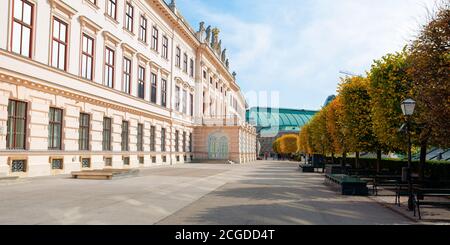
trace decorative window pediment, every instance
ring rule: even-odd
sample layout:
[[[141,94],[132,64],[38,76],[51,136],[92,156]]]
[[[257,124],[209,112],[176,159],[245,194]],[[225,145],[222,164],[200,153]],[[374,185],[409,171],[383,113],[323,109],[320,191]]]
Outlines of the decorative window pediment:
[[[126,53],[130,53],[128,54],[133,55],[137,53],[137,50],[132,47],[129,45],[125,43],[122,43],[121,46],[123,50]],[[120,40],[119,41],[120,43]]]
[[[145,55],[141,53],[137,53],[137,56],[140,62],[142,62],[146,64],[150,63],[150,59],[145,56]]]
[[[111,33],[107,31],[103,31],[103,37],[105,38],[105,42],[109,42],[116,47],[120,44],[121,40],[115,36]]]
[[[87,28],[95,32],[96,35],[102,28],[94,22],[88,18],[84,16],[80,16],[79,19],[80,23],[82,27],[83,28]]]
[[[70,20],[77,12],[77,11],[62,1],[60,0],[49,0],[49,2],[52,8],[52,11],[58,11],[66,15]]]

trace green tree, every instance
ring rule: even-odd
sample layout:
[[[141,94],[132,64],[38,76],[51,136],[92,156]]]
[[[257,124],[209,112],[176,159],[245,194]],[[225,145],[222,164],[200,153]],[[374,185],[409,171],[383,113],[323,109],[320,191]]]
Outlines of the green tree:
[[[368,75],[369,79],[369,86],[368,90],[371,101],[372,109],[371,113],[373,125],[373,131],[380,144],[380,148],[386,152],[393,151],[400,151],[404,150],[405,144],[405,137],[398,131],[404,120],[401,108],[401,104],[409,95],[412,85],[411,80],[407,74],[408,67],[406,50],[393,54],[389,54],[375,61]],[[380,150],[377,155],[381,155]]]
[[[375,135],[373,132],[373,127],[371,111],[371,101],[368,90],[368,79],[361,77],[348,77],[343,79],[338,91],[343,103],[341,118],[342,123],[345,127],[348,141],[348,148],[356,152],[356,165],[359,166],[359,153],[363,151],[366,152],[374,152],[379,149],[379,144]],[[379,164],[377,169],[379,172]]]

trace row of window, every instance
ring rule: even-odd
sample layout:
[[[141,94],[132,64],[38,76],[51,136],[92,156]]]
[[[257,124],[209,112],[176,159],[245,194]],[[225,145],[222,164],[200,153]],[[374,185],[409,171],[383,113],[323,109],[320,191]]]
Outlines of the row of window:
[[[189,75],[190,77],[194,77],[194,61],[191,57],[191,59],[189,59],[187,53],[184,53],[183,56],[183,72],[188,73],[188,60],[190,60],[189,63]],[[181,69],[181,48],[177,46],[176,51],[175,63],[176,67],[177,67]]]
[[[6,144],[7,149],[16,150],[26,150],[27,102],[13,100],[9,100],[8,107],[8,114]],[[51,107],[49,111],[48,142],[48,150],[62,150],[63,109]],[[85,113],[80,113],[79,122],[79,151],[90,151],[90,126],[91,122],[90,115]],[[112,151],[112,119],[105,116],[103,120],[102,147],[103,151]],[[121,142],[121,151],[129,151],[129,133],[129,121],[122,121]],[[138,124],[137,131],[137,151],[144,151],[144,128],[143,124]],[[150,151],[156,152],[156,127],[151,125],[150,132]],[[183,146],[182,150],[192,152],[192,133],[189,134],[189,149],[187,149],[187,133],[183,131]],[[161,152],[166,152],[166,128],[161,128]],[[175,149],[179,153],[179,131],[177,130],[175,134]]]
[[[12,41],[12,51],[25,56],[31,57],[31,34],[33,30],[32,22],[34,11],[34,5],[26,0],[14,0],[13,36]],[[60,19],[53,17],[53,24],[51,66],[63,70],[67,71],[68,33],[68,24]],[[86,33],[82,33],[81,66],[81,77],[88,80],[94,80],[95,39]],[[113,88],[115,87],[115,76],[116,58],[114,49],[106,46],[104,58],[104,85]],[[128,94],[132,93],[132,59],[125,57],[123,59],[123,66],[122,91]],[[146,68],[140,65],[138,65],[136,96],[142,99],[145,99],[146,83]],[[157,104],[158,76],[151,72],[150,98],[150,102]],[[161,96],[159,104],[164,107],[167,107],[167,80],[162,78],[160,82]],[[116,8],[116,1],[108,0],[107,10],[109,15],[115,18]],[[165,36],[163,39],[163,56],[168,59],[168,40]],[[158,44],[158,29],[155,27],[153,31],[153,44],[157,50]],[[130,18],[129,21],[133,21],[133,7],[127,2],[127,14]],[[141,35],[145,38],[146,30],[146,18],[141,21]],[[191,76],[194,76],[194,62],[191,58]],[[185,54],[185,69],[187,73],[187,54]],[[177,48],[178,59],[181,53],[181,49]],[[183,112],[187,113],[185,109]]]
[[[124,28],[131,33],[134,33],[135,8],[130,2],[126,2],[125,8],[124,21]],[[147,44],[148,21],[144,14],[141,14],[139,20],[139,24],[138,39],[143,42]],[[118,0],[106,0],[106,15],[116,21],[118,20],[117,12],[117,8]],[[156,25],[152,27],[151,44],[151,49],[152,49],[158,52],[159,50],[159,30]],[[165,35],[162,38],[162,57],[168,60],[168,39]],[[89,0],[95,5],[97,5],[96,0]]]

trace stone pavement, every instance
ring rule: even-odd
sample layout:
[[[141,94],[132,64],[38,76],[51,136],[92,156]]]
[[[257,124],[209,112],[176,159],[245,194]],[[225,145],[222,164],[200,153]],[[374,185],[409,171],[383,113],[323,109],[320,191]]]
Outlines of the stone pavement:
[[[305,174],[298,172],[296,164],[284,162],[257,162],[243,165],[192,164],[142,169],[138,177],[108,181],[78,180],[63,176],[27,179],[23,181],[11,183],[0,183],[0,224],[216,224],[220,225],[233,224],[277,225],[304,224],[412,224],[411,220],[379,204],[370,198],[341,196],[323,185],[323,177],[318,174]]]
[[[425,207],[421,208],[422,218],[420,221],[417,214],[415,218],[413,213],[408,210],[408,197],[401,197],[401,205],[399,206],[395,205],[395,192],[385,189],[384,189],[379,192],[380,196],[370,196],[371,199],[392,210],[418,224],[433,225],[450,225],[450,210],[446,208],[441,207],[437,208],[433,207]]]

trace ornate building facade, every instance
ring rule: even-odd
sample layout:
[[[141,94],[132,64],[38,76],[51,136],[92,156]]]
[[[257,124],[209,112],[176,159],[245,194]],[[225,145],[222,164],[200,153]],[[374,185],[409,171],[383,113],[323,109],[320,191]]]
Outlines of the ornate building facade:
[[[178,11],[174,1],[168,5],[162,0],[5,0],[0,2],[0,97],[0,175],[29,177],[68,173],[72,171],[109,168],[134,168],[199,161],[229,160],[239,163],[254,161],[256,157],[256,129],[245,122],[246,102],[236,81],[236,74],[229,71],[229,62],[219,36],[219,29],[207,27],[202,22],[197,32],[193,30]]]

